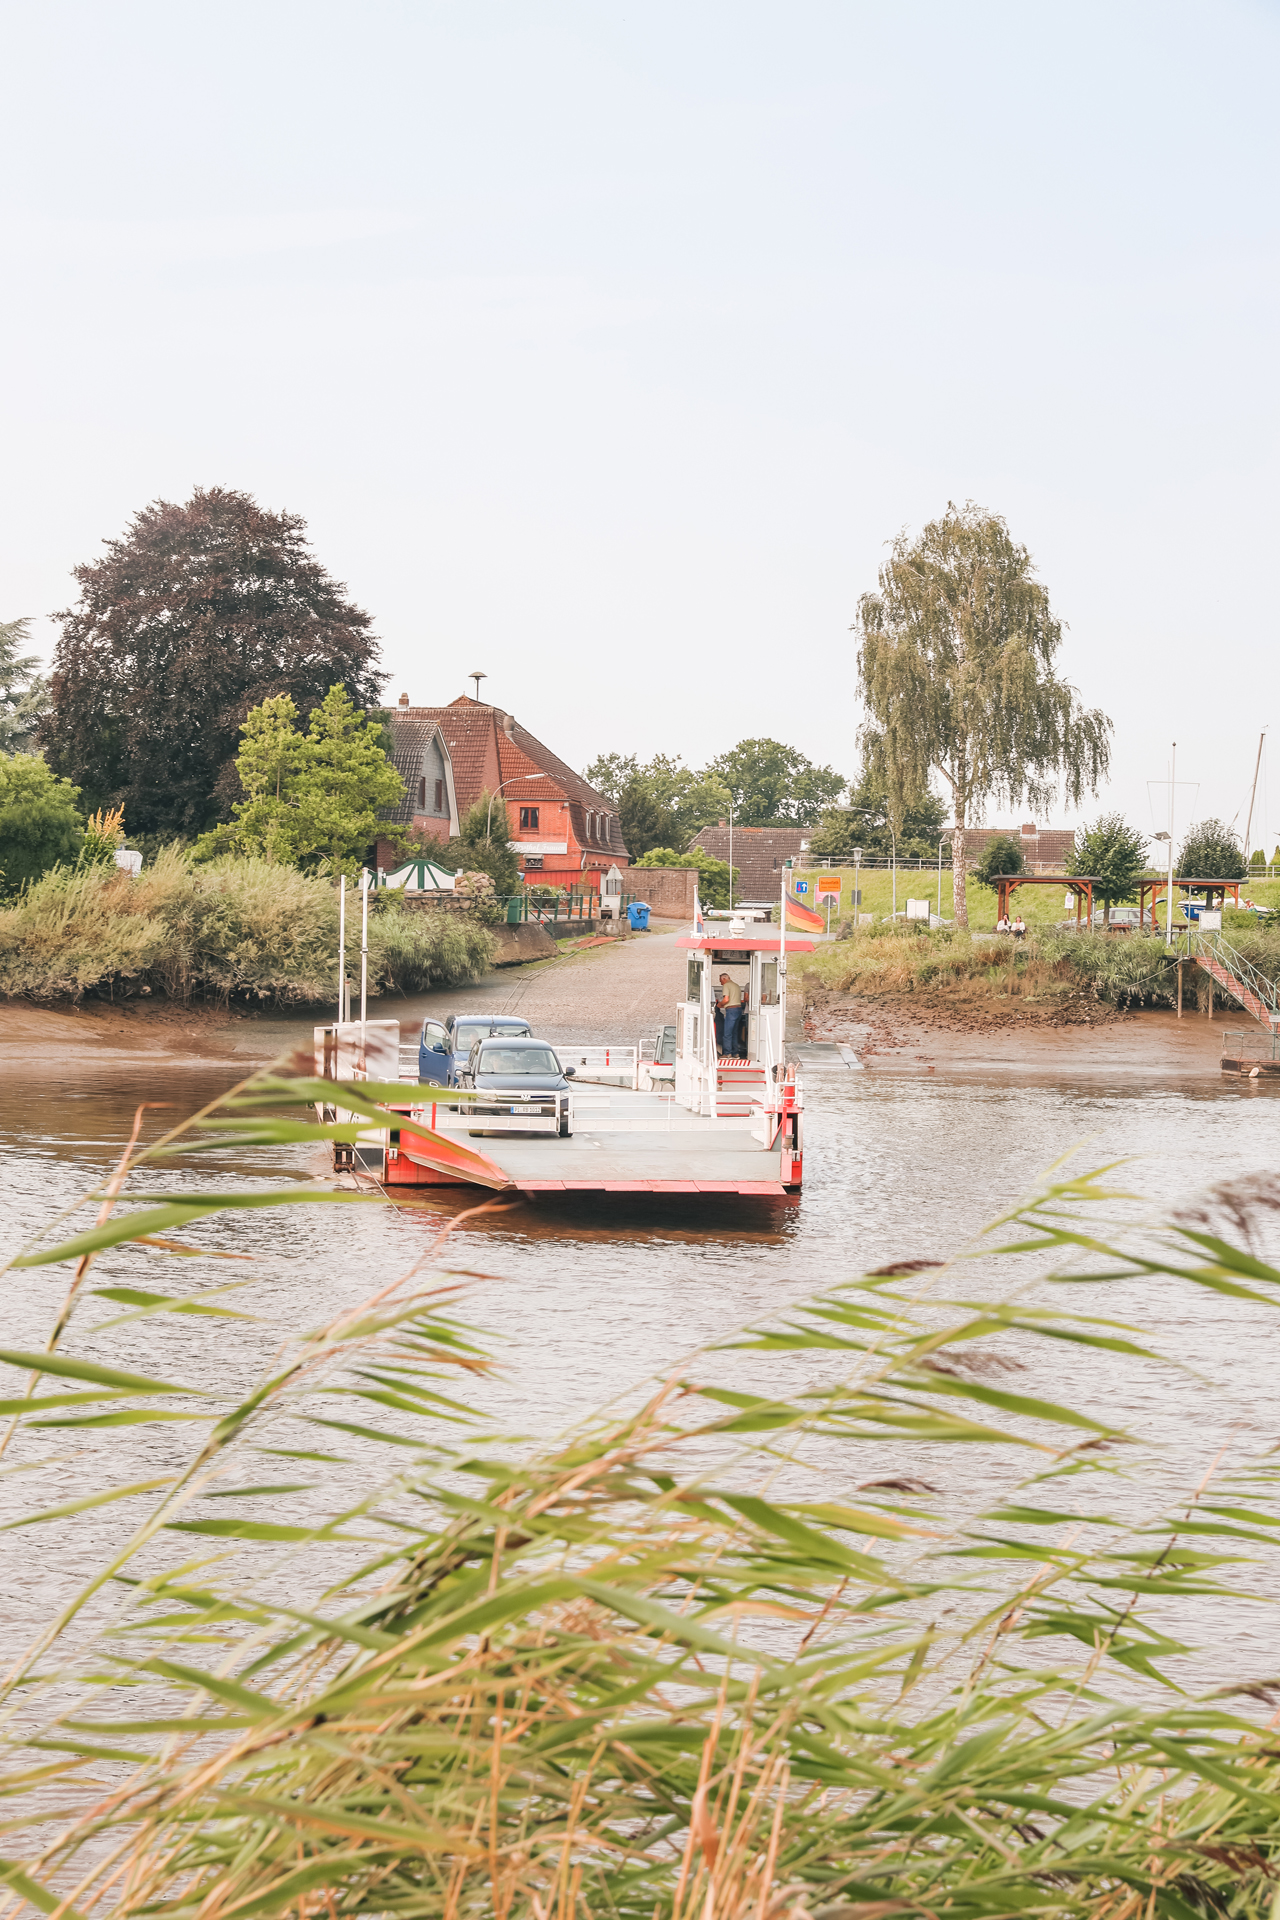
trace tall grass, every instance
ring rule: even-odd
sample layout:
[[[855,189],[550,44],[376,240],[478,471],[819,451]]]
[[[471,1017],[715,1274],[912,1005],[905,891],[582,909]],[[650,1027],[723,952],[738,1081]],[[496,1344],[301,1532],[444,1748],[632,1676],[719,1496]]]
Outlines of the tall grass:
[[[1220,1642],[1250,1613],[1233,1559],[1267,1552],[1280,1521],[1273,1441],[1260,1433],[1238,1467],[1167,1497],[1159,1457],[1118,1426],[1016,1387],[1006,1351],[1096,1349],[1140,1370],[1155,1363],[1141,1330],[1071,1310],[1083,1272],[1105,1291],[1134,1275],[1274,1310],[1280,1272],[1194,1216],[1122,1230],[1133,1209],[1102,1173],[1055,1185],[998,1224],[995,1253],[1056,1261],[1033,1292],[986,1300],[965,1267],[913,1262],[829,1287],[780,1321],[727,1340],[771,1367],[768,1392],[709,1382],[705,1360],[676,1363],[635,1413],[600,1415],[556,1445],[523,1449],[488,1441],[452,1382],[489,1364],[458,1316],[461,1282],[411,1272],[319,1331],[286,1339],[269,1373],[239,1402],[115,1372],[98,1361],[84,1311],[96,1252],[129,1239],[189,1237],[198,1214],[271,1203],[370,1204],[324,1190],[129,1196],[132,1170],[153,1171],[192,1142],[180,1128],[86,1197],[86,1228],[57,1222],[14,1265],[75,1263],[69,1294],[45,1353],[0,1353],[11,1374],[12,1464],[31,1470],[31,1524],[128,1495],[139,1515],[133,1534],[9,1673],[8,1914],[206,1917],[392,1915],[689,1920],[875,1920],[891,1915],[1140,1917],[1274,1914],[1280,1855],[1280,1752],[1262,1714],[1180,1689],[1184,1648],[1146,1613],[1174,1599],[1213,1597]],[[46,1428],[57,1422],[158,1420],[179,1413],[191,1423],[191,1459],[164,1477],[40,1510]],[[198,1117],[235,1150],[335,1134],[274,1113],[333,1088],[265,1074]],[[973,1442],[1026,1464],[1017,1490],[960,1523],[926,1489],[923,1458]],[[327,1492],[326,1516],[259,1482],[266,1443]],[[217,1304],[194,1294],[104,1290],[139,1316]],[[113,1620],[81,1647],[69,1630],[109,1579],[121,1598]],[[389,1462],[351,1496],[338,1490],[351,1435]],[[384,1090],[356,1085],[339,1102],[365,1113]],[[1234,1206],[1276,1207],[1275,1184],[1259,1183]],[[874,1469],[891,1438],[897,1471]],[[1115,1517],[1121,1488],[1136,1519]]]
[[[887,922],[817,952],[806,966],[827,985],[860,995],[891,995],[960,990],[986,998],[1050,1006],[1084,990],[1111,1004],[1172,1004],[1176,996],[1176,974],[1164,941],[1158,936],[1048,930],[1030,934],[1023,940],[973,938],[957,929],[911,932]],[[1280,941],[1274,943],[1280,961]]]
[[[338,909],[333,884],[262,859],[228,857],[195,867],[178,848],[169,848],[135,879],[112,868],[57,868],[23,891],[16,903],[0,911],[0,993],[44,1000],[100,993],[125,996],[146,990],[185,1000],[195,995],[302,1003],[334,998],[338,955]],[[492,939],[479,924],[460,916],[424,913],[379,899],[370,924],[370,977],[375,991],[410,991],[472,977],[484,969],[492,955]]]

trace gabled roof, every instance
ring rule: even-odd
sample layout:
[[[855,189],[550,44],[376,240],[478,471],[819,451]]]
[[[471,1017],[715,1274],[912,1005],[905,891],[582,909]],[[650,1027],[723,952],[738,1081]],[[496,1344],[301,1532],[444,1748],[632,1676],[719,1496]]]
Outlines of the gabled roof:
[[[396,765],[408,784],[407,767],[438,728],[451,762],[458,809],[463,814],[482,792],[504,786],[504,799],[537,801],[568,800],[574,832],[584,847],[598,848],[614,859],[629,859],[615,805],[505,711],[463,695],[444,707],[397,706],[390,710]],[[591,811],[604,825],[604,838],[586,834],[586,812]],[[386,814],[392,820],[411,819],[412,809],[408,802]]]
[[[438,723],[426,716],[429,710],[410,710],[407,717],[402,708],[393,719],[391,730],[393,741],[392,762],[404,783],[406,794],[396,806],[382,810],[379,817],[391,823],[408,824],[414,816],[416,787],[422,771],[423,753],[437,739],[442,751],[451,828],[456,828],[460,820],[452,755]]]

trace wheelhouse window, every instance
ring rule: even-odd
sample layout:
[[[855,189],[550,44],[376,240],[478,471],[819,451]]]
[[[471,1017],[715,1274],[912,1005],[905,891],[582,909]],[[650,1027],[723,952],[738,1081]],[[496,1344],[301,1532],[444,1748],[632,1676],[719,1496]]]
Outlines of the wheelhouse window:
[[[531,807],[522,806],[519,811],[519,825],[521,831],[530,831],[535,832],[539,830],[540,808],[535,806]]]

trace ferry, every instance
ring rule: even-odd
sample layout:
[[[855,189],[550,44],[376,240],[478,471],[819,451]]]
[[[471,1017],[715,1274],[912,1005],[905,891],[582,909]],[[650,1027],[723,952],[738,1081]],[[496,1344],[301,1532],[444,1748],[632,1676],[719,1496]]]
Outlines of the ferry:
[[[550,1045],[569,1081],[567,1129],[562,1096],[487,1086],[483,1092],[421,1083],[417,1042],[402,1045],[397,1020],[342,1021],[315,1029],[316,1074],[331,1081],[403,1082],[404,1098],[385,1100],[387,1122],[334,1149],[334,1167],[390,1191],[466,1185],[531,1194],[606,1193],[796,1195],[803,1185],[803,1092],[796,1064],[785,1057],[787,957],[814,951],[814,940],[789,936],[785,889],[779,926],[736,919],[714,925],[698,913],[692,931],[676,940],[687,955],[685,998],[676,1005],[674,1024],[633,1046]],[[714,1014],[715,987],[720,971],[732,968],[744,989],[741,1052],[730,1059],[718,1053]],[[335,1088],[335,1102],[317,1106],[324,1122],[357,1121]]]

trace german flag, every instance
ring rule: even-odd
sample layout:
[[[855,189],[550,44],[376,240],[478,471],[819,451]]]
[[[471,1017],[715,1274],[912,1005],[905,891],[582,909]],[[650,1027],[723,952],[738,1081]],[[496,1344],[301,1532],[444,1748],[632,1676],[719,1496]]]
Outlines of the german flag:
[[[826,920],[824,915],[815,911],[798,901],[788,889],[786,897],[786,924],[789,931],[808,933],[826,933]]]

